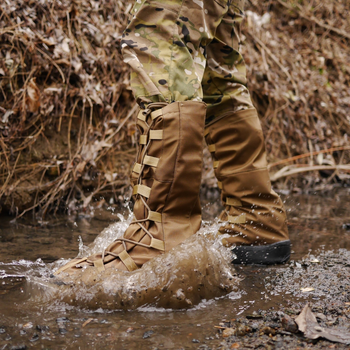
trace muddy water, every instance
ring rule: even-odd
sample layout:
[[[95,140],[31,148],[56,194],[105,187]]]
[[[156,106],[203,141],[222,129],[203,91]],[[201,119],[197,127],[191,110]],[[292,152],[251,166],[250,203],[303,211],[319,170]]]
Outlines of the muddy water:
[[[294,267],[299,268],[299,263],[306,255],[312,262],[312,256],[327,257],[331,249],[337,254],[339,248],[350,250],[350,232],[345,225],[350,223],[349,189],[343,189],[325,196],[309,195],[290,195],[285,198],[289,219],[289,227],[293,247],[292,262],[284,267],[239,267],[233,270],[228,263],[227,252],[210,239],[209,231],[216,229],[212,219],[221,208],[216,203],[218,193],[208,194],[204,210],[204,217],[207,222],[199,237],[187,243],[187,252],[192,252],[191,264],[196,261],[194,268],[198,273],[181,273],[181,262],[186,265],[189,258],[183,246],[167,260],[160,260],[161,269],[153,276],[156,288],[174,283],[169,293],[162,298],[152,293],[152,279],[145,277],[155,270],[151,264],[147,274],[137,274],[115,278],[106,275],[107,282],[120,292],[106,294],[104,287],[101,305],[96,305],[97,290],[88,289],[83,291],[67,286],[62,289],[50,282],[50,273],[61,263],[50,264],[58,258],[67,259],[87,250],[86,245],[93,241],[97,233],[102,231],[111,223],[110,228],[104,232],[90,249],[95,250],[121,231],[127,223],[123,220],[128,214],[125,209],[115,213],[98,212],[93,220],[87,217],[71,218],[53,218],[47,223],[31,225],[29,221],[11,224],[8,218],[0,217],[0,350],[24,345],[28,348],[91,349],[109,348],[114,349],[196,349],[205,344],[212,348],[218,347],[222,341],[214,327],[225,319],[229,320],[259,309],[277,308],[297,299],[318,299],[323,296],[312,294],[299,294],[290,287],[304,283],[300,277],[290,273]],[[138,298],[127,298],[125,286],[130,286],[130,281],[134,283],[132,287],[141,285],[146,289],[150,289],[151,298],[146,300],[147,304],[130,311],[122,310],[136,306]],[[203,294],[191,292],[191,287],[202,285]],[[110,305],[119,302],[121,309],[112,311]],[[271,281],[277,277],[277,281],[271,289]],[[188,309],[170,309],[182,305]],[[298,277],[298,281],[284,280]],[[171,274],[166,275],[165,270],[171,270]],[[205,299],[199,302],[198,295]],[[166,303],[173,298],[174,303]],[[213,270],[208,269],[207,261]],[[104,280],[98,285],[103,286]]]

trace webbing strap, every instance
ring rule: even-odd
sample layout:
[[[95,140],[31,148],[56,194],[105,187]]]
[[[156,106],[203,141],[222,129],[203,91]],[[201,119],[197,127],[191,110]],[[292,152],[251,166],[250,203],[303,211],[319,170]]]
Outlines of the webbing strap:
[[[222,182],[218,181],[217,184],[218,184],[218,188],[222,190]]]
[[[164,251],[165,250],[165,246],[164,241],[157,239],[156,239],[152,237],[151,241],[150,246],[151,247],[155,249]]]
[[[156,110],[151,113],[151,116],[152,120],[153,120],[162,115],[162,109],[157,109],[159,110]]]
[[[210,131],[208,127],[207,129],[204,130],[204,136],[207,136],[208,135]]]
[[[219,162],[220,161],[214,161],[213,164],[213,168],[216,169],[218,168]]]
[[[159,140],[163,139],[163,130],[150,130],[150,139],[153,140]]]
[[[133,195],[139,194],[147,198],[149,198],[151,190],[151,188],[147,186],[143,185],[135,185],[133,189]]]
[[[238,207],[242,206],[242,202],[239,199],[235,198],[226,197],[226,205],[233,206],[240,206]]]
[[[159,158],[154,157],[146,155],[144,158],[143,163],[145,165],[151,166],[153,167],[157,167],[159,160]]]
[[[99,260],[96,260],[92,263],[94,263],[94,267],[97,268],[98,271],[101,272],[105,270],[104,264],[102,259],[97,259]]]
[[[86,256],[85,258],[77,259],[79,260],[74,259],[67,264],[63,266],[54,272],[54,275],[57,275],[62,272],[72,267],[74,267],[79,264],[87,260]]]
[[[211,153],[216,151],[216,145],[214,144],[212,144],[208,146],[209,153],[210,151]]]
[[[126,251],[125,250],[118,254],[118,255],[120,259],[124,264],[129,271],[133,271],[138,269],[138,268],[134,261]]]
[[[142,145],[146,145],[147,143],[147,135],[141,135],[139,140],[139,144]]]
[[[152,211],[149,211],[149,213],[147,219],[155,222],[162,222],[162,217],[161,213],[156,212]]]
[[[140,110],[138,114],[137,118],[143,121],[146,121],[146,115],[143,114],[143,110]]]
[[[228,215],[228,221],[233,224],[242,224],[246,223],[246,214],[242,214],[238,216],[234,216]]]
[[[133,168],[133,172],[137,173],[138,174],[141,172],[142,166],[141,164],[137,163],[136,162]]]

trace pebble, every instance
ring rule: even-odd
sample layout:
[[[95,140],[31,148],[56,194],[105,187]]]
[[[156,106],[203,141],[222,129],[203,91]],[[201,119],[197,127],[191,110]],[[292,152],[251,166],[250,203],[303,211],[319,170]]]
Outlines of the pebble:
[[[276,333],[276,332],[273,328],[269,327],[263,327],[260,332],[261,333],[268,335],[272,334],[270,335],[274,336]]]
[[[25,329],[29,329],[33,327],[33,323],[31,322],[29,322],[23,325],[24,330]]]
[[[285,330],[292,333],[297,333],[298,331],[298,327],[294,320],[290,316],[286,315],[284,315],[282,319],[282,325]]]
[[[67,333],[68,332],[66,328],[59,328],[59,333],[63,335]]]
[[[30,340],[30,342],[34,342],[38,340],[39,340],[39,335],[38,334],[34,334]]]
[[[222,333],[222,334],[223,337],[227,337],[232,336],[236,334],[236,329],[234,328],[225,328]]]
[[[154,335],[154,331],[150,330],[151,331],[146,331],[143,335],[143,339],[145,339],[149,338],[153,333]]]
[[[43,325],[38,325],[37,324],[36,329],[42,333],[49,331],[49,326]]]
[[[26,350],[27,348],[28,347],[24,344],[19,344],[21,345],[16,345],[11,347],[10,349],[13,350]]]

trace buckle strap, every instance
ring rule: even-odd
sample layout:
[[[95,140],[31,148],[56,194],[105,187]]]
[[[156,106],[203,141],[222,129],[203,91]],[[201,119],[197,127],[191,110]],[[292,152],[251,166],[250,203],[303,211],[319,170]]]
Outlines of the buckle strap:
[[[157,239],[156,239],[152,237],[151,240],[150,247],[151,247],[155,249],[163,251],[165,250],[165,246],[164,241]]]
[[[208,148],[209,152],[213,153],[214,152],[216,151],[216,145],[214,144],[210,144],[212,145],[208,145]]]
[[[156,167],[158,166],[159,158],[146,155],[144,158],[143,163],[144,165],[153,166],[151,167]]]
[[[139,142],[140,145],[146,145],[147,143],[147,135],[140,135]]]
[[[206,128],[204,131],[204,136],[207,136],[210,132],[209,128]]]
[[[94,267],[97,268],[98,272],[101,272],[105,270],[104,264],[102,259],[97,259],[99,260],[96,260],[92,263],[94,263]]]
[[[87,260],[86,256],[85,258],[77,259],[79,260],[74,259],[54,272],[54,275],[58,275],[59,273],[63,272],[72,267],[74,267],[79,264]]]
[[[140,110],[137,116],[137,119],[141,120],[145,122],[146,122],[147,116],[149,115],[149,111],[147,112],[144,110]],[[152,121],[153,120],[157,118],[163,114],[162,109],[158,109],[150,113]]]
[[[152,112],[151,111],[151,116],[152,120],[153,120],[162,115],[163,114],[162,109],[158,109],[156,110]]]
[[[219,161],[214,161],[213,164],[213,168],[216,169],[217,169],[219,165]]]
[[[151,188],[147,186],[143,185],[135,185],[133,188],[133,195],[139,194],[147,198],[149,198],[151,192]]]
[[[246,223],[246,214],[242,214],[238,216],[234,216],[228,215],[228,222],[234,224],[242,224]]]
[[[132,171],[138,174],[139,174],[141,173],[142,165],[138,163],[135,163]]]
[[[146,121],[147,115],[144,114],[144,110],[140,110],[137,116],[137,119],[144,121]]]
[[[153,211],[149,211],[148,215],[147,220],[151,220],[152,221],[161,223],[162,221],[162,217],[161,213],[160,213]]]
[[[163,139],[163,130],[150,130],[150,139],[153,140],[159,140]]]
[[[223,187],[222,182],[218,181],[217,182],[218,188],[222,190]]]
[[[230,197],[226,197],[226,205],[232,206],[236,206],[240,207],[242,206],[242,202],[239,199]]]
[[[118,256],[123,263],[129,271],[133,271],[138,269],[138,267],[135,263],[134,261],[128,253],[125,250],[118,254]]]

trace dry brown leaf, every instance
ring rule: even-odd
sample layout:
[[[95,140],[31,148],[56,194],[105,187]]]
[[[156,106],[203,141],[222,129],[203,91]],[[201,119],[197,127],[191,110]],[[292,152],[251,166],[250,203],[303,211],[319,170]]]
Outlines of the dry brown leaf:
[[[40,107],[40,91],[37,85],[36,84],[36,78],[32,78],[29,82],[27,88],[26,93],[27,91],[26,98],[26,107],[28,111],[34,113],[38,111]]]

